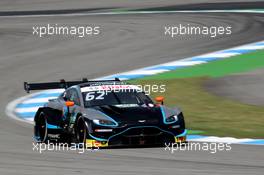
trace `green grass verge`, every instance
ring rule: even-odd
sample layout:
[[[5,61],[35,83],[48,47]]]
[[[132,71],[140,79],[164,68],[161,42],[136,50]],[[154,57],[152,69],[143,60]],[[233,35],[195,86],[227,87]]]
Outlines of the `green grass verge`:
[[[162,84],[166,85],[166,93],[152,93],[152,97],[163,95],[165,98],[165,104],[172,107],[175,106],[180,106],[184,112],[186,121],[187,128],[194,130],[202,130],[204,135],[229,136],[243,138],[247,137],[252,138],[263,138],[264,128],[264,108],[256,106],[244,104],[213,95],[205,91],[203,87],[204,83],[213,77],[225,76],[234,73],[252,70],[260,67],[264,67],[264,51],[260,51],[252,53],[238,56],[224,60],[221,60],[202,65],[198,65],[191,67],[152,76],[137,80],[133,80],[132,83],[139,84],[156,84],[160,85]]]
[[[198,65],[186,68],[179,69],[160,74],[159,74],[152,76],[145,77],[144,79],[151,79],[156,80],[180,78],[197,77],[207,76],[214,77],[219,77],[235,73],[245,72],[259,68],[264,67],[264,52],[263,50],[255,52],[237,56],[235,56],[231,58],[215,61],[205,64]]]

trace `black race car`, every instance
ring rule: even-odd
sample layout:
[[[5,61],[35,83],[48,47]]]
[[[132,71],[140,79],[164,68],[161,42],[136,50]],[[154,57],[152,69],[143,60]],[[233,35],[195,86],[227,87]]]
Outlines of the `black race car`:
[[[183,113],[177,108],[171,109],[163,105],[163,97],[157,97],[155,103],[137,86],[128,84],[116,78],[115,80],[88,81],[86,78],[81,81],[75,81],[67,82],[63,80],[59,82],[39,83],[24,83],[24,89],[28,92],[31,90],[37,90],[65,88],[65,91],[56,99],[50,100],[44,107],[40,107],[37,112],[34,119],[35,124],[34,129],[34,137],[37,142],[44,142],[55,140],[62,142],[86,144],[87,147],[102,147],[113,146],[136,145],[149,145],[180,142],[186,142],[186,133]]]

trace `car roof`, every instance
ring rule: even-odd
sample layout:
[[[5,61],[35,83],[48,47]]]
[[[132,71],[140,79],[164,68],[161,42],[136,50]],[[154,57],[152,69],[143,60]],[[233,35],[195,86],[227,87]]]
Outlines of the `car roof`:
[[[119,91],[131,89],[140,90],[140,89],[141,88],[136,85],[132,85],[124,82],[118,81],[108,81],[106,82],[92,82],[84,83],[79,85],[81,92],[98,91],[103,91],[114,90]]]
[[[126,85],[127,83],[120,81],[90,81],[85,83],[79,84],[80,89],[81,88],[86,87],[96,86],[111,85]]]

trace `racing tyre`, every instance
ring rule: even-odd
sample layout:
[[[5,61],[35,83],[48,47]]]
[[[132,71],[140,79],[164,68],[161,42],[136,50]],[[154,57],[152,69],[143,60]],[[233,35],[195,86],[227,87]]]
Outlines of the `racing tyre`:
[[[80,116],[77,122],[76,133],[77,141],[82,144],[85,145],[86,143],[87,132],[88,132],[86,120],[85,122],[84,119],[81,117]]]
[[[45,143],[48,141],[48,137],[47,120],[46,116],[42,111],[39,116],[35,122],[35,137],[38,142]]]

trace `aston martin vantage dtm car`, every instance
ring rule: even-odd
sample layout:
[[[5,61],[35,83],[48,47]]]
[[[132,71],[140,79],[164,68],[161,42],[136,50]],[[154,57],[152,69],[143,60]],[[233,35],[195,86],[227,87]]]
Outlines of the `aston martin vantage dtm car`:
[[[116,78],[115,80],[89,81],[86,78],[81,81],[75,81],[67,82],[63,80],[59,82],[39,83],[24,83],[24,87],[27,92],[31,90],[39,90],[48,89],[63,88],[66,90],[56,99],[52,99],[43,107],[39,108],[35,115],[34,137],[37,142],[46,142],[55,139],[60,142],[77,143],[81,143],[87,146],[92,147],[125,146],[151,145],[168,143],[185,142],[186,137],[186,133],[183,113],[178,108],[172,109],[163,105],[163,97],[156,97],[156,104],[145,93],[140,90],[138,86],[125,83]]]

